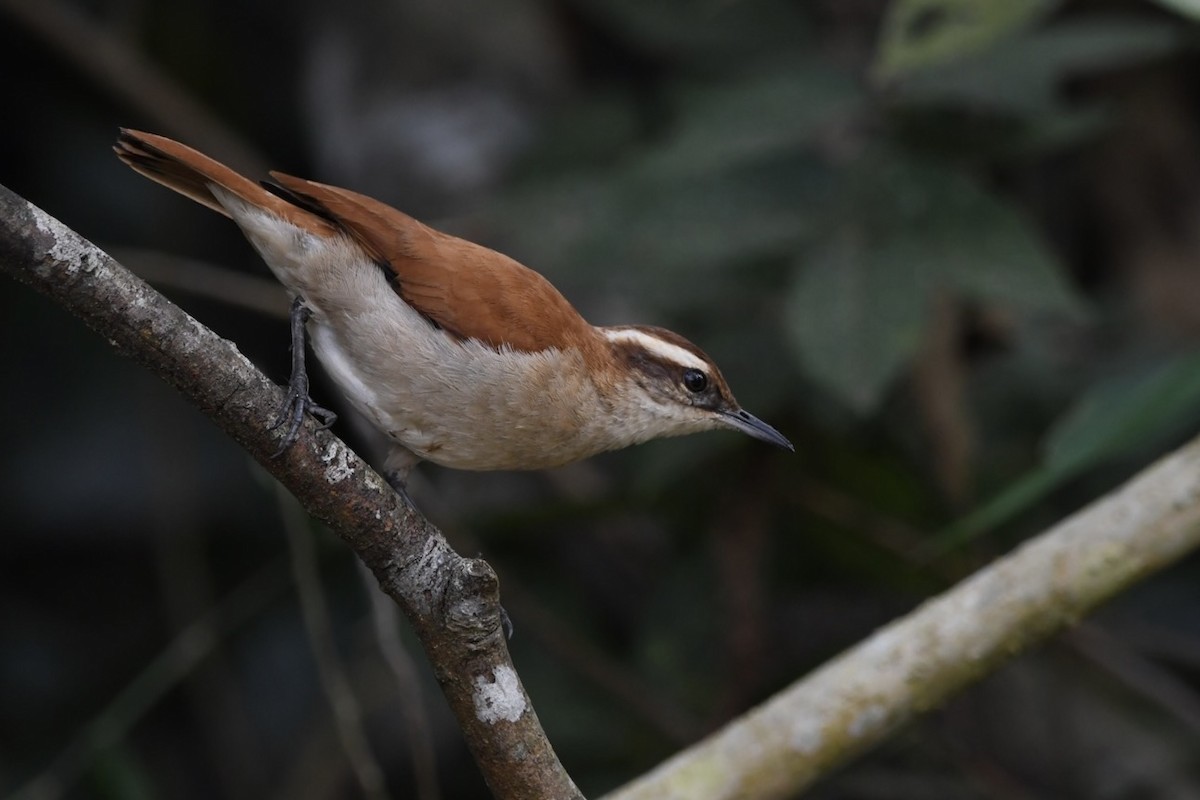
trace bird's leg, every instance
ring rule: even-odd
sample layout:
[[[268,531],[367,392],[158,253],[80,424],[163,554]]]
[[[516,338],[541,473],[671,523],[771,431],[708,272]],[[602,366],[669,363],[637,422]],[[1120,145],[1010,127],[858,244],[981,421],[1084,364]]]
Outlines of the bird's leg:
[[[385,471],[385,478],[388,483],[399,496],[404,503],[409,507],[416,510],[416,507],[408,493],[406,488],[407,480],[411,467],[403,469],[394,469]]]
[[[386,455],[383,465],[383,474],[387,482],[410,508],[417,510],[416,506],[407,492],[407,483],[413,469],[421,460],[415,453],[397,442],[393,442]]]
[[[321,431],[328,428],[338,419],[336,414],[314,402],[309,395],[309,381],[305,361],[305,341],[306,323],[312,312],[304,303],[302,297],[295,297],[290,310],[291,348],[292,366],[287,395],[284,403],[269,430],[273,430],[288,422],[288,427],[278,449],[272,457],[278,457],[296,441],[306,413],[319,419]]]

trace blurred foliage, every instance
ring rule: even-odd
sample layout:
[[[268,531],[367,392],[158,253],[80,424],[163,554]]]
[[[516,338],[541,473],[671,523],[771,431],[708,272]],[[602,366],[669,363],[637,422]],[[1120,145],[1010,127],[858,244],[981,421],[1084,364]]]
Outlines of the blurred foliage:
[[[984,0],[900,0],[889,5],[884,19],[873,72],[878,79],[889,80],[924,69],[942,67],[975,53],[988,50],[1007,39],[1017,38],[1035,22],[1043,18],[1059,4],[1054,0],[1015,0],[1006,4]]]
[[[1072,408],[1059,419],[1047,434],[1042,464],[1019,478],[989,502],[953,524],[931,541],[932,549],[941,552],[976,535],[995,529],[1073,477],[1119,458],[1150,453],[1162,447],[1166,438],[1191,432],[1200,402],[1200,356],[1187,353],[1154,365],[1151,369],[1120,375],[1093,384]]]
[[[935,296],[943,292],[1028,313],[1080,314],[1082,306],[1063,279],[1060,268],[1015,209],[982,190],[960,171],[897,152],[878,156],[862,155],[842,180],[845,196],[835,201],[836,210],[817,246],[801,256],[787,314],[793,343],[807,373],[860,413],[876,409],[889,385],[917,353]]]
[[[1193,18],[1200,17],[1200,4],[1194,0],[1154,0],[1167,9],[1168,9]]]
[[[502,572],[516,662],[566,766],[590,794],[632,777],[999,553],[1114,486],[1197,429],[1200,418],[1200,81],[1193,2],[1123,0],[754,0],[501,0],[484,15],[468,2],[298,4],[284,19],[271,3],[155,0],[138,4],[87,3],[84,23],[206,104],[273,167],[370,192],[410,212],[502,249],[548,275],[593,322],[668,324],[715,357],[743,403],[797,443],[792,457],[725,433],[657,442],[546,475],[472,475],[422,468],[412,488],[418,503],[467,551],[481,550]],[[74,797],[358,797],[332,733],[294,599],[254,583],[285,546],[272,493],[240,453],[164,389],[20,287],[7,287],[0,369],[11,378],[2,417],[13,421],[0,492],[0,791],[49,768]],[[1132,592],[1101,618],[1104,646],[1068,641],[1021,661],[814,791],[812,797],[1199,797],[1200,590],[1194,560]],[[198,131],[155,112],[153,87],[117,88],[103,71],[71,65],[96,42],[52,43],[15,14],[0,25],[3,72],[31,85],[23,110],[0,134],[0,180],[103,245],[149,247],[265,274],[231,225],[129,174],[107,151],[117,124],[155,130],[205,148]],[[358,578],[343,548],[324,540],[322,564],[345,658],[395,797],[412,790],[402,717],[413,702],[380,667]],[[287,372],[284,324],[168,287],[173,296],[279,378]],[[430,712],[445,797],[485,796],[425,667],[417,686]],[[163,673],[163,657],[195,642],[173,638],[199,619],[207,651]],[[149,680],[156,694],[114,721],[109,702]],[[368,453],[372,442],[350,423],[338,429]]]

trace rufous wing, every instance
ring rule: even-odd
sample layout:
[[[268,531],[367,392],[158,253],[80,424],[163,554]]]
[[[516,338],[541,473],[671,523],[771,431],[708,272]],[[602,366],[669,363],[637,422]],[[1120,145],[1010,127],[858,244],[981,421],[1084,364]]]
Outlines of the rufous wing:
[[[586,339],[591,328],[564,297],[542,275],[493,250],[438,231],[381,202],[351,191],[274,172],[270,176],[302,205],[326,217],[348,233],[385,269],[392,271],[398,293],[409,304],[446,331],[462,339],[475,339],[495,347],[534,352],[553,347],[576,346]]]

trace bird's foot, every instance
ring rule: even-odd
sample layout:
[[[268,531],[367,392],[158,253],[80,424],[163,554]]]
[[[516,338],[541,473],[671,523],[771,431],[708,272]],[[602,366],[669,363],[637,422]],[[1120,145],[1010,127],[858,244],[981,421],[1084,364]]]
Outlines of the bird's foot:
[[[310,384],[305,361],[305,325],[312,312],[298,296],[293,301],[290,312],[292,368],[287,395],[278,415],[267,430],[274,430],[287,423],[287,428],[279,446],[271,458],[277,458],[297,440],[306,415],[311,415],[320,421],[319,430],[329,429],[337,418],[336,413],[317,404],[309,395]]]

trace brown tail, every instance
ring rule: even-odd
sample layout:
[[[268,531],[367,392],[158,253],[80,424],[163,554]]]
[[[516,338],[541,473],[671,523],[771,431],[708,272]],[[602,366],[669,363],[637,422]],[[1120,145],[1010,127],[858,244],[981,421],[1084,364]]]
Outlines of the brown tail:
[[[122,128],[113,150],[123,162],[139,173],[228,217],[230,213],[213,194],[211,187],[216,185],[251,205],[273,213],[303,228],[320,233],[332,232],[332,226],[325,220],[271,193],[256,183],[218,162],[189,147],[161,136]]]

